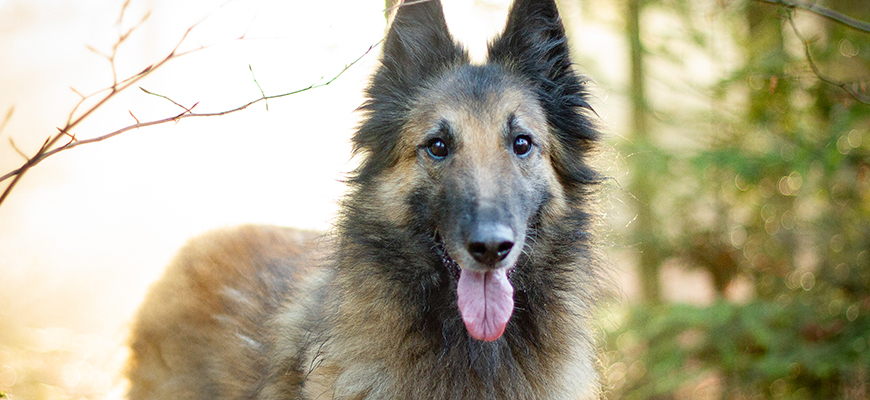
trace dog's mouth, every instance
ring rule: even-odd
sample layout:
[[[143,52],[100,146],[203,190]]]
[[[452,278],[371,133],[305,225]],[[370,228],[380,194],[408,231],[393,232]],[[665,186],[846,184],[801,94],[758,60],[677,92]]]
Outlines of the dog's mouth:
[[[446,247],[440,235],[436,233],[434,240],[436,244],[435,249],[436,253],[440,258],[443,265],[454,279],[458,281],[460,278],[461,273],[461,269],[459,265],[449,254],[446,249]]]
[[[448,273],[457,281],[457,302],[463,321],[468,332],[474,339],[485,341],[493,341],[501,337],[512,314],[514,305],[513,294],[513,287],[510,281],[510,276],[514,267],[484,270],[483,271],[464,268],[451,257],[440,235],[435,235],[436,251]]]

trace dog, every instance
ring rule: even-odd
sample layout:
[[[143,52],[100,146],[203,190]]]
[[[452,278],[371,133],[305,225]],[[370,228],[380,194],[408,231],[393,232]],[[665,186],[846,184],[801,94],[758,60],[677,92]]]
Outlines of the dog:
[[[600,139],[585,80],[573,70],[566,35],[554,0],[515,0],[503,32],[489,43],[487,62],[475,65],[448,31],[439,0],[401,3],[384,40],[381,64],[369,84],[361,111],[365,117],[351,139],[360,164],[348,177],[348,187],[334,228],[326,235],[278,227],[246,226],[209,233],[188,243],[148,294],[132,325],[129,399],[593,399],[601,396],[591,318],[603,292],[603,267],[596,244],[594,199],[603,179],[589,163]]]

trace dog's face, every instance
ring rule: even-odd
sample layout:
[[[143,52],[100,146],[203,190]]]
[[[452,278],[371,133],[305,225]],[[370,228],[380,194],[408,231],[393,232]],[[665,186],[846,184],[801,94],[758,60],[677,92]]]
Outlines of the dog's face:
[[[426,88],[410,115],[403,135],[405,151],[414,155],[415,183],[429,189],[416,191],[428,194],[422,201],[433,209],[435,228],[450,255],[465,271],[482,272],[512,268],[522,251],[527,227],[546,199],[552,198],[551,188],[559,188],[549,155],[551,140],[545,115],[528,85],[496,67],[469,67],[443,77],[431,87]]]
[[[501,335],[513,311],[513,288],[508,278],[523,251],[528,227],[546,200],[553,198],[552,190],[559,187],[549,156],[551,141],[545,115],[529,85],[496,66],[466,66],[444,76],[422,91],[404,129],[402,148],[414,172],[409,187],[416,196],[412,205],[429,215],[445,264],[458,266],[457,285],[458,304],[469,333],[478,340],[495,340]]]
[[[457,302],[469,335],[478,340],[496,340],[502,335],[514,308],[512,274],[533,246],[530,233],[543,219],[558,219],[568,211],[569,191],[590,177],[583,156],[594,137],[588,121],[577,108],[588,107],[579,81],[571,70],[564,32],[553,0],[519,0],[513,6],[504,33],[490,45],[489,63],[471,66],[463,49],[455,44],[446,28],[439,1],[432,0],[400,6],[385,43],[383,63],[368,91],[369,100],[364,107],[369,117],[354,138],[357,150],[367,153],[355,179],[372,183],[378,203],[396,226],[416,226],[434,240],[433,250],[456,281]]]

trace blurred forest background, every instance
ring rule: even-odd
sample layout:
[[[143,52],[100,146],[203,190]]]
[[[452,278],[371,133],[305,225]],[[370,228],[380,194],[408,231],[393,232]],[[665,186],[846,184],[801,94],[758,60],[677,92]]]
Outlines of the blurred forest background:
[[[614,179],[603,201],[608,223],[605,234],[614,265],[617,297],[601,310],[602,377],[609,399],[870,399],[870,83],[870,0],[780,1],[754,0],[559,0],[579,70],[596,80],[597,107],[609,137],[600,165]],[[99,193],[58,196],[55,203],[43,203],[44,189],[76,174],[47,163],[34,168],[0,208],[0,332],[0,392],[14,399],[113,399],[122,397],[123,327],[148,285],[184,239],[208,227],[244,222],[268,222],[324,229],[341,186],[334,182],[348,166],[346,141],[356,121],[336,122],[335,114],[352,114],[367,75],[375,66],[377,49],[328,87],[270,102],[271,112],[248,110],[230,116],[172,125],[136,139],[117,137],[121,147],[76,148],[87,168],[73,171],[98,179],[85,186],[68,183],[66,190]],[[212,108],[228,109],[262,93],[293,89],[329,79],[384,35],[384,1],[352,2],[359,6],[306,7],[290,2],[277,12],[260,2],[236,1],[240,4],[255,3],[273,17],[210,28],[280,26],[283,41],[240,41],[250,50],[227,54],[226,48],[209,49],[212,58],[173,61],[179,65],[198,61],[197,68],[163,71],[188,78],[205,73],[203,86],[176,86],[185,100],[220,100]],[[27,125],[15,126],[22,119],[64,119],[74,101],[46,104],[55,114],[32,116],[13,94],[25,92],[7,77],[0,80],[0,175],[15,168],[46,138]],[[474,49],[503,25],[508,0],[443,0],[452,31]],[[134,2],[137,19],[155,8],[151,19],[176,30],[145,28],[145,36],[159,31],[170,47],[186,27],[206,13],[201,2]],[[0,0],[0,45],[29,30],[8,22],[47,5],[13,0]],[[305,164],[291,164],[299,132],[334,131],[324,142],[304,142]],[[310,204],[283,203],[316,180],[331,180],[333,185],[310,193]],[[309,43],[287,60],[260,59],[261,54],[301,42]],[[108,11],[88,23],[109,25],[123,1],[93,1]],[[262,170],[305,171],[280,178],[289,188],[271,190],[275,178]],[[150,43],[130,71],[161,58]],[[24,50],[7,44],[0,68],[8,68]],[[144,85],[168,94],[172,86],[155,77]],[[129,104],[123,103],[102,119],[120,115],[129,123]],[[253,165],[243,164],[229,150],[253,154]],[[60,234],[47,233],[58,220],[69,221]],[[68,264],[65,274],[35,264]],[[309,114],[305,106],[331,109],[332,114]],[[37,69],[35,79],[52,71],[44,66],[16,65]],[[233,72],[211,70],[236,59]],[[219,92],[236,81],[243,91]],[[118,256],[102,254],[105,247],[120,248]],[[120,273],[123,257],[137,259]],[[111,195],[99,191],[108,185],[120,185]],[[103,281],[80,277],[84,274],[104,274]],[[276,15],[293,15],[293,23],[282,23]],[[77,82],[56,82],[55,92]],[[169,22],[162,12],[184,17]],[[332,19],[322,27],[303,24]],[[309,219],[293,219],[301,208]],[[149,165],[127,170],[125,163]],[[161,108],[152,115],[174,115]],[[76,229],[97,223],[98,230]],[[231,12],[228,21],[245,13]]]
[[[628,0],[624,19],[633,63],[628,95],[633,113],[626,141],[616,144],[629,170],[624,183],[636,218],[628,228],[626,243],[638,250],[632,266],[639,271],[641,301],[631,302],[608,331],[606,361],[613,399],[870,399],[870,150],[870,23],[870,1],[828,0],[787,7],[776,1],[732,1]],[[663,273],[670,266],[701,271],[712,287],[714,296],[694,304],[667,302],[663,288],[668,277]],[[858,20],[825,18],[835,11]]]

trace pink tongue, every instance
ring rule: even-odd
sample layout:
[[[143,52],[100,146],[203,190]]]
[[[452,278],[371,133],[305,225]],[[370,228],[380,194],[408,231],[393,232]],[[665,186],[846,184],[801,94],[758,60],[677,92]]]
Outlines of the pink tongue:
[[[513,289],[507,277],[507,269],[503,268],[495,271],[480,272],[461,270],[457,291],[459,308],[466,328],[474,339],[486,341],[494,341],[501,336],[512,313],[514,304],[513,297]]]

